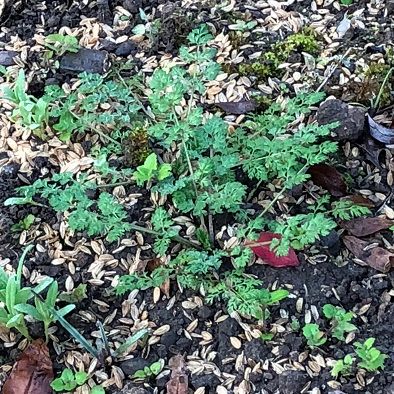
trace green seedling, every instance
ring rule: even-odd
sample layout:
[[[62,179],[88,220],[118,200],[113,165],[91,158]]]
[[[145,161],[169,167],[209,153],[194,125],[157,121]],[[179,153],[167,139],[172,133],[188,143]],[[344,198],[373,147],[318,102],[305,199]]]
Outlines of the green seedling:
[[[349,355],[347,355],[341,360],[337,360],[331,370],[331,374],[334,378],[338,378],[339,375],[345,376],[350,374],[352,370],[352,366],[354,362],[354,358]]]
[[[304,325],[303,332],[303,334],[307,341],[308,346],[313,347],[318,347],[326,343],[327,339],[325,333],[320,330],[319,325],[311,323]]]
[[[158,375],[162,370],[164,366],[164,360],[160,359],[159,361],[153,363],[149,366],[146,366],[144,369],[136,371],[133,375],[132,378],[139,380],[148,380]]]
[[[30,229],[34,222],[36,218],[33,214],[30,214],[28,215],[17,223],[15,224],[11,227],[11,231],[16,232],[26,231]]]
[[[31,129],[35,135],[43,138],[43,131],[48,123],[49,118],[48,109],[48,101],[46,97],[44,97],[37,99],[33,96],[26,93],[26,79],[24,70],[21,69],[12,89],[7,85],[3,86],[0,93],[0,98],[11,102],[14,106],[11,119],[25,127]]]
[[[331,335],[335,338],[344,342],[345,338],[345,334],[356,331],[357,327],[353,324],[349,322],[355,317],[354,313],[350,312],[346,312],[343,308],[334,306],[330,304],[323,305],[323,313],[326,318],[331,320]]]
[[[136,171],[133,175],[133,177],[136,181],[137,185],[142,186],[146,182],[153,180],[154,178],[160,181],[170,176],[171,174],[171,164],[162,164],[158,165],[157,157],[154,152],[147,157],[142,165],[137,167]]]
[[[44,42],[45,45],[48,49],[46,55],[48,59],[52,58],[54,54],[57,56],[61,56],[68,52],[75,53],[79,51],[80,47],[78,40],[75,36],[66,35],[58,34],[51,34],[46,36]]]
[[[22,287],[22,269],[27,253],[34,247],[31,245],[26,247],[19,261],[16,274],[9,275],[0,268],[0,302],[3,306],[0,310],[0,325],[9,328],[14,328],[22,334],[26,338],[30,339],[30,337],[25,321],[24,313],[19,310],[26,306],[29,300],[33,298],[34,294],[38,294],[47,288],[53,281],[53,279],[49,278],[43,281],[33,289],[29,287]]]
[[[58,298],[61,302],[62,301],[72,304],[75,303],[79,303],[85,299],[87,298],[87,285],[81,283],[70,292],[63,292],[59,294]]]
[[[57,310],[57,316],[53,312],[59,294],[58,289],[58,283],[54,280],[49,287],[47,294],[45,299],[41,299],[37,294],[34,298],[35,305],[25,304],[16,305],[15,309],[19,312],[32,317],[38,321],[43,322],[44,326],[44,330],[47,342],[49,338],[49,326],[54,323],[58,320],[58,315],[63,317],[74,309],[75,305],[71,304]]]
[[[388,356],[381,353],[382,352],[373,346],[374,342],[375,342],[375,338],[369,338],[363,343],[357,342],[353,345],[355,346],[355,351],[357,355],[361,360],[358,364],[359,367],[371,372],[375,372],[379,369],[383,369],[385,360]]]
[[[297,332],[299,331],[301,327],[301,323],[300,322],[297,318],[293,317],[292,317],[291,321],[290,326],[292,330],[292,331]]]
[[[82,371],[74,373],[71,369],[67,368],[62,371],[60,376],[55,379],[51,382],[51,386],[54,391],[61,392],[72,392],[76,388],[86,383],[89,377],[87,373]]]

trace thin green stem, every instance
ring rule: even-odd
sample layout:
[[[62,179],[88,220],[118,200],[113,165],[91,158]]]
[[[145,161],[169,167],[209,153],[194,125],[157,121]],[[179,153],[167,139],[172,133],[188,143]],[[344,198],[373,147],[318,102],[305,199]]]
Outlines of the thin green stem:
[[[380,102],[384,89],[391,74],[394,70],[394,67],[391,67],[388,71],[383,81],[377,96],[375,101],[373,103],[373,107],[374,109],[378,109],[378,106]]]

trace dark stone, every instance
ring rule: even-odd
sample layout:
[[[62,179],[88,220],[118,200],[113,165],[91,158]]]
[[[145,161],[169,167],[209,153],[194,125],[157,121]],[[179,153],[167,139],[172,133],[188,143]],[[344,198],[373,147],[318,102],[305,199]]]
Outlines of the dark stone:
[[[119,45],[115,51],[115,54],[120,57],[125,57],[129,56],[129,55],[137,52],[137,48],[136,44],[129,40],[128,40],[120,44],[119,44]]]
[[[168,348],[176,343],[179,337],[178,336],[175,331],[169,331],[161,336],[161,344],[162,344]]]
[[[279,392],[282,394],[299,394],[302,390],[305,385],[308,381],[308,375],[301,371],[296,371],[288,370],[279,375]]]
[[[330,99],[321,104],[317,112],[317,120],[320,125],[324,125],[335,122],[339,122],[339,126],[333,130],[336,135],[336,140],[347,140],[354,141],[361,137],[364,131],[365,121],[365,110],[358,107],[353,107],[337,99]]]
[[[131,13],[138,13],[140,8],[142,8],[142,0],[124,0],[122,4],[123,8],[130,12]]]
[[[289,334],[285,336],[285,343],[289,345],[291,347],[292,351],[294,351],[298,352],[303,346],[303,339],[293,334]]]
[[[281,357],[287,357],[290,353],[291,350],[289,346],[285,345],[284,345],[279,348],[279,353]]]
[[[213,317],[215,313],[215,310],[205,305],[204,305],[199,309],[198,313],[198,317],[201,319],[207,320]]]
[[[15,51],[10,51],[4,50],[6,51],[0,51],[0,65],[7,67],[7,66],[11,66],[15,64],[14,57],[16,57],[19,53]]]
[[[20,165],[15,163],[11,163],[4,166],[4,167],[0,169],[0,174],[2,178],[7,179],[15,178],[17,175],[20,168]]]
[[[194,389],[201,387],[209,388],[213,388],[219,385],[220,384],[220,380],[219,379],[216,375],[212,374],[208,374],[204,375],[191,375],[190,380],[190,382]]]
[[[92,49],[81,48],[78,52],[74,53],[67,53],[60,59],[60,63],[59,67],[61,71],[76,73],[78,74],[83,72],[94,73],[102,74],[108,71],[110,63],[108,53],[105,51],[103,51]]]
[[[132,375],[137,371],[143,369],[151,364],[149,361],[140,357],[134,357],[136,358],[129,359],[125,361],[123,361],[120,365],[120,367],[125,374],[128,375]]]
[[[253,340],[246,342],[244,348],[244,354],[247,359],[251,359],[257,362],[261,361],[265,359],[269,351],[267,347],[262,340],[258,339],[253,339]]]
[[[229,317],[225,320],[221,322],[218,324],[219,328],[219,335],[224,334],[230,337],[231,336],[237,336],[240,332],[241,331],[240,327],[235,319]]]
[[[110,52],[115,52],[118,46],[116,43],[110,40],[106,39],[101,39],[100,42],[99,48],[100,50],[104,50]]]
[[[341,248],[341,244],[339,235],[338,234],[335,230],[333,230],[326,236],[321,237],[320,240],[321,245],[328,250],[329,253],[334,256],[338,256],[340,252]]]
[[[189,350],[191,345],[192,345],[192,341],[185,337],[183,337],[179,339],[174,346],[171,346],[170,351],[174,353],[183,353]]]

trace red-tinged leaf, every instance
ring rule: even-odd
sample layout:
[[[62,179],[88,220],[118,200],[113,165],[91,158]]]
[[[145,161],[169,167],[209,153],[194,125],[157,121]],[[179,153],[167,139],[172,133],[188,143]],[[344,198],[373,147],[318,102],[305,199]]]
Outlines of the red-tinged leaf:
[[[384,230],[390,227],[394,224],[394,221],[389,219],[385,216],[380,216],[376,217],[357,218],[347,221],[343,221],[340,226],[347,230],[348,232],[357,237],[362,237],[373,234],[382,230]]]
[[[188,377],[187,373],[184,359],[182,355],[174,355],[169,361],[169,366],[171,369],[171,376],[166,386],[167,390],[167,394],[188,394]]]
[[[383,126],[374,121],[374,119],[368,115],[368,120],[370,133],[373,138],[385,144],[390,145],[394,144],[394,129],[391,129]]]
[[[365,241],[353,236],[345,236],[343,240],[345,245],[351,253],[353,253],[359,261],[355,261],[362,265],[367,265],[381,272],[386,273],[390,270],[394,263],[394,254],[383,248],[378,246],[371,248],[369,242]]]
[[[327,190],[332,196],[337,197],[341,197],[347,194],[347,188],[346,184],[343,179],[342,175],[333,167],[329,165],[325,164],[317,164],[309,168],[308,172],[311,176],[311,178],[315,185],[319,186]]]
[[[39,339],[31,343],[24,351],[14,366],[9,377],[5,383],[2,390],[2,394],[50,394],[52,391],[50,384],[54,376],[52,362],[50,358],[48,349],[43,340]]]
[[[240,100],[242,101],[232,102],[220,102],[215,104],[227,113],[232,114],[238,115],[243,114],[254,111],[256,108],[256,104],[254,101],[248,100]]]
[[[290,248],[288,254],[285,256],[277,256],[270,248],[271,241],[274,239],[280,239],[282,235],[269,232],[262,232],[258,240],[254,242],[247,242],[246,245],[250,247],[255,254],[266,264],[277,268],[284,267],[290,267],[299,265],[299,261],[296,254],[294,250]]]

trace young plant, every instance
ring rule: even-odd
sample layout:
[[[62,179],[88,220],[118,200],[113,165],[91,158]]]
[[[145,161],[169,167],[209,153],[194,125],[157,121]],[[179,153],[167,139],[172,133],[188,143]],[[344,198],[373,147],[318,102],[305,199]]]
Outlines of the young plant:
[[[82,371],[74,373],[71,369],[67,368],[62,371],[60,376],[55,379],[51,382],[51,386],[54,391],[61,392],[72,392],[76,388],[86,383],[89,377],[87,373]]]
[[[320,330],[319,325],[311,323],[307,324],[303,327],[303,334],[307,341],[308,346],[313,347],[318,347],[326,343],[327,339],[325,333]]]
[[[160,359],[159,361],[153,363],[149,366],[146,366],[144,369],[136,371],[133,375],[132,378],[140,380],[148,380],[158,375],[162,370],[164,366],[164,360]]]
[[[56,316],[54,312],[55,307],[59,294],[57,281],[53,281],[49,287],[47,293],[46,297],[47,298],[43,299],[37,294],[34,298],[35,305],[25,304],[16,305],[15,308],[17,311],[29,316],[33,317],[36,321],[42,321],[44,325],[44,331],[47,342],[49,338],[49,326],[54,323],[58,320],[58,315],[63,317],[74,309],[75,305],[71,304],[64,307],[56,310]]]
[[[353,364],[355,360],[352,356],[348,355],[347,355],[343,358],[345,359],[337,360],[335,363],[332,369],[331,370],[331,374],[334,378],[338,378],[339,375],[345,376],[350,374],[351,373]]]
[[[54,85],[46,87],[44,99],[49,102],[49,117],[55,120],[53,128],[59,134],[59,138],[63,141],[69,141],[73,133],[85,133],[93,131],[106,141],[106,152],[122,153],[124,141],[128,138],[134,122],[138,120],[138,113],[140,106],[129,86],[120,81],[108,80],[98,74],[83,73],[79,77],[81,82],[75,90],[66,92],[62,87]]]
[[[30,229],[34,222],[36,218],[33,214],[28,214],[28,215],[17,223],[16,223],[11,227],[11,231],[16,232],[26,231]]]
[[[343,308],[334,306],[330,304],[323,305],[323,313],[326,318],[331,320],[331,335],[335,338],[344,342],[345,338],[345,334],[356,331],[357,327],[351,323],[351,321],[355,315],[351,312],[346,312]]]
[[[153,179],[157,179],[159,181],[163,180],[171,175],[171,164],[162,164],[158,165],[157,156],[154,152],[147,157],[142,165],[138,166],[136,170],[133,175],[133,177],[136,181],[137,185],[143,186],[145,182],[149,182]]]
[[[51,34],[46,36],[44,42],[45,45],[48,49],[46,56],[48,59],[52,58],[54,54],[57,56],[61,56],[68,52],[75,53],[80,49],[80,44],[79,46],[78,40],[75,36],[58,34]]]
[[[375,338],[369,338],[363,343],[358,342],[354,343],[356,355],[362,360],[358,364],[359,367],[368,370],[366,371],[374,372],[378,370],[379,368],[383,369],[385,360],[388,356],[381,353],[382,352],[373,346],[374,342],[375,342]]]
[[[26,79],[24,70],[21,69],[12,89],[7,85],[3,86],[0,93],[0,98],[11,102],[14,106],[12,113],[11,119],[22,126],[32,130],[34,134],[41,138],[44,138],[44,131],[49,119],[48,106],[48,99],[44,97],[37,99],[33,96],[26,93]]]
[[[89,236],[105,234],[109,242],[119,239],[124,233],[130,229],[130,225],[126,222],[127,214],[122,205],[118,203],[112,195],[106,192],[101,192],[96,203],[87,194],[89,190],[93,190],[97,188],[96,184],[87,180],[86,176],[82,174],[77,181],[71,173],[60,173],[55,175],[49,180],[38,180],[31,185],[18,188],[19,194],[23,196],[11,198],[5,201],[4,205],[37,204],[32,198],[38,194],[48,199],[49,204],[55,211],[60,212],[70,211],[68,221],[70,229],[76,231],[86,231]]]
[[[33,290],[29,287],[22,287],[22,269],[27,253],[34,247],[31,245],[26,247],[19,260],[16,274],[9,275],[0,268],[0,302],[3,306],[0,310],[0,325],[9,328],[14,328],[22,334],[26,338],[30,339],[30,337],[25,321],[24,313],[19,310],[24,307],[25,307],[33,296],[43,291],[52,281],[52,279],[45,280],[38,285]]]

